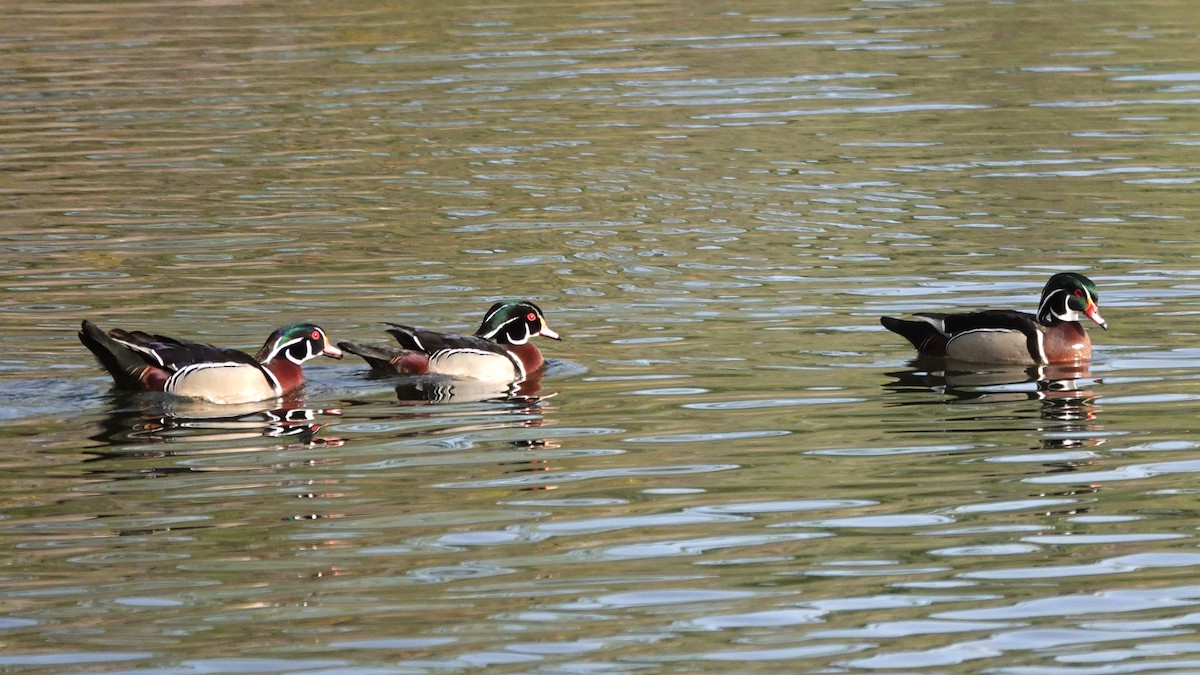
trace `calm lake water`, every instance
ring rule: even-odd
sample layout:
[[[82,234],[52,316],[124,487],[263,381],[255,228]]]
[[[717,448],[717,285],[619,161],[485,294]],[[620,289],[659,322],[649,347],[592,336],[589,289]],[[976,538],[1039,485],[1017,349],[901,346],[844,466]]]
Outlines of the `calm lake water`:
[[[1193,0],[974,2],[479,3],[303,2],[29,2],[0,6],[0,346],[0,668],[121,672],[858,672],[1119,673],[1199,670],[1200,278],[1196,222],[1200,205],[1200,25]],[[276,326],[309,319],[340,340],[385,343],[384,320],[468,332],[499,298],[535,300],[564,341],[541,343],[551,362],[539,388],[507,401],[463,391],[434,406],[354,360],[312,362],[306,390],[284,402],[228,409],[118,394],[74,335],[82,318],[254,350]],[[1096,360],[1083,369],[942,371],[878,325],[878,316],[933,308],[1032,307],[1046,278],[1067,269],[1095,279],[1109,331],[1092,330]]]

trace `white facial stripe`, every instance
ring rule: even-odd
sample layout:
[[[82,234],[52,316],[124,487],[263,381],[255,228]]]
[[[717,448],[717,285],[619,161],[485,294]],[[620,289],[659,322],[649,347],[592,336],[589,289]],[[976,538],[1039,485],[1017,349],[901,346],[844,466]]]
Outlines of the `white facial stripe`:
[[[1056,289],[1048,294],[1039,309],[1039,316],[1047,312],[1059,320],[1069,322],[1074,321],[1078,321],[1080,314],[1069,308],[1069,297],[1062,302],[1062,312],[1056,311],[1056,305],[1053,304],[1057,296],[1069,293],[1064,289]]]
[[[496,335],[497,335],[504,331],[505,327],[517,319],[510,319],[502,323],[498,326],[492,331],[482,336],[488,339],[494,339]]]
[[[507,305],[502,305],[498,307],[493,311],[489,312],[484,318],[483,322],[486,323],[494,316],[499,312],[503,310]]]
[[[1046,296],[1039,307],[1038,314],[1040,315],[1047,312],[1047,311],[1050,306],[1049,304],[1056,295],[1062,292],[1061,290],[1055,290]],[[1050,313],[1055,314],[1051,309]]]
[[[1086,316],[1084,313],[1072,309],[1069,305],[1069,295],[1063,303],[1063,312],[1060,314],[1051,310],[1055,317],[1063,321],[1079,321]],[[1085,306],[1095,303],[1089,291],[1085,287],[1082,290],[1084,294]],[[1061,293],[1069,293],[1065,290],[1055,291],[1054,295]]]
[[[510,324],[516,322],[524,323],[525,333],[524,337],[516,338],[510,336],[508,341],[512,344],[517,345],[522,345],[528,342],[532,336],[528,324],[524,322],[524,317],[516,317],[502,324],[501,330]],[[497,332],[501,332],[499,329]]]
[[[276,358],[280,352],[297,343],[303,340],[303,338],[297,338],[284,343],[277,343],[270,353],[266,361],[270,361]],[[292,360],[289,355],[289,360]]]
[[[303,358],[299,360],[293,357],[291,351],[287,352],[287,358],[294,363],[301,366],[303,362],[314,357],[313,344],[311,341],[305,341],[307,355]]]

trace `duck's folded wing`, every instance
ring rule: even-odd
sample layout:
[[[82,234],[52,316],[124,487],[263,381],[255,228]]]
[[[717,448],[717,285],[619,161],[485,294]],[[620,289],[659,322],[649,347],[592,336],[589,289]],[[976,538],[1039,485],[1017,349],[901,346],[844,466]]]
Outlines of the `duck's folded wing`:
[[[499,344],[487,339],[471,335],[464,335],[421,330],[406,326],[388,323],[390,327],[387,332],[395,337],[403,348],[432,355],[452,351],[463,351],[482,352],[506,355],[506,350]]]
[[[108,332],[113,339],[142,354],[149,360],[164,368],[176,370],[199,363],[234,363],[260,365],[251,355],[235,349],[223,348],[208,344],[181,340],[160,335],[154,335],[139,331],[126,331],[119,329],[114,329]]]
[[[1034,315],[1024,312],[1005,310],[984,310],[975,312],[957,313],[918,313],[914,315],[928,322],[939,332],[948,337],[975,330],[1004,330],[1020,332],[1029,335],[1037,331],[1039,325]]]

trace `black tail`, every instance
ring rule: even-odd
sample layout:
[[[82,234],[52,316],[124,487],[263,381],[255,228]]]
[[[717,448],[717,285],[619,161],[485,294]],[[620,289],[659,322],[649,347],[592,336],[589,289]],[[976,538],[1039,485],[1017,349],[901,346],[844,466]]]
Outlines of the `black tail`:
[[[919,320],[906,320],[883,316],[880,321],[885,328],[905,338],[919,353],[929,355],[944,355],[947,340],[945,336],[941,333],[928,322]]]
[[[96,357],[104,368],[110,373],[118,387],[139,389],[140,377],[148,366],[138,353],[133,351],[110,337],[108,333],[89,321],[84,320],[78,334],[81,341]]]
[[[339,342],[338,347],[344,351],[358,356],[364,359],[372,369],[387,372],[396,372],[394,361],[405,355],[409,351],[395,347],[377,347],[361,345],[350,342]]]

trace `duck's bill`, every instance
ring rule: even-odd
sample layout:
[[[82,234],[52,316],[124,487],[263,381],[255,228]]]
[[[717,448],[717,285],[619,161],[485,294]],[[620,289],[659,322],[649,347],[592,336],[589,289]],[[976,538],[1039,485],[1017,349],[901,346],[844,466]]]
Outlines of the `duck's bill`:
[[[1098,325],[1103,329],[1107,330],[1107,322],[1104,320],[1095,304],[1090,304],[1084,312],[1086,316]]]
[[[551,329],[547,326],[543,324],[538,334],[542,336],[556,340],[561,340],[560,335]]]
[[[323,355],[336,359],[341,359],[344,354],[342,350],[330,344],[326,344],[322,352]]]

